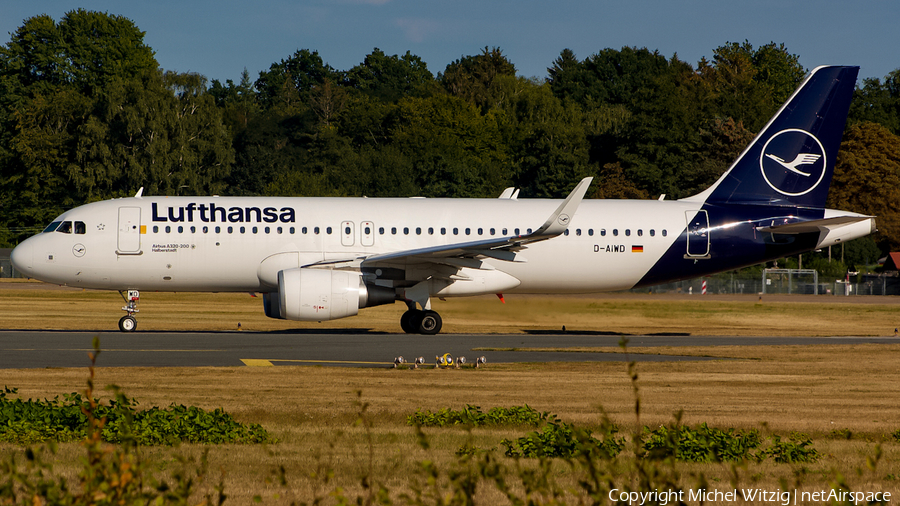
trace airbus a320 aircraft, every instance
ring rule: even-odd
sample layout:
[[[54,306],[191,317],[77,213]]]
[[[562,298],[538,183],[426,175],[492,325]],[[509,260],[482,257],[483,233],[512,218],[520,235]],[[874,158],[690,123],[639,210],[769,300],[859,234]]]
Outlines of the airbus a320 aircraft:
[[[582,200],[592,178],[583,179],[565,200],[521,199],[509,188],[497,199],[206,197],[135,197],[98,202],[78,207],[61,214],[44,231],[22,242],[12,253],[12,264],[26,275],[52,283],[94,289],[119,290],[126,302],[119,329],[135,331],[139,290],[262,292],[266,316],[291,320],[322,321],[358,315],[358,309],[403,301],[408,307],[399,324],[408,333],[437,334],[443,321],[431,307],[431,298],[510,293],[585,293],[628,289],[701,276],[776,259],[862,237],[876,230],[874,217],[824,208],[859,67],[828,66],[815,68],[721,178],[700,194],[679,200]]]

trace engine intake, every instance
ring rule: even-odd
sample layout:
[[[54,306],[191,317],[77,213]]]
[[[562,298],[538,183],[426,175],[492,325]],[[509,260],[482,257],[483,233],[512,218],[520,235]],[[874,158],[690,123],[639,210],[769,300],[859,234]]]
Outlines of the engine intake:
[[[369,307],[395,302],[395,291],[390,288],[366,284],[359,272],[304,268],[285,269],[278,273],[278,291],[264,295],[264,306],[267,317],[303,321],[320,321],[337,319],[357,315],[360,308]]]

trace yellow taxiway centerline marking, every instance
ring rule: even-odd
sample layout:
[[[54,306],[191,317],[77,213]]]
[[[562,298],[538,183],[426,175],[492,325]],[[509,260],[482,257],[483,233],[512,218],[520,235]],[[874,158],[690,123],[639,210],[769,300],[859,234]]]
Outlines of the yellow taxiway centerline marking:
[[[240,359],[247,367],[267,367],[274,366],[273,362],[313,363],[353,364],[380,365],[392,365],[392,362],[378,362],[356,361],[326,360],[312,360],[290,359],[273,359],[269,360],[263,359]]]
[[[241,359],[245,366],[252,367],[271,367],[275,365],[271,361],[262,359]]]

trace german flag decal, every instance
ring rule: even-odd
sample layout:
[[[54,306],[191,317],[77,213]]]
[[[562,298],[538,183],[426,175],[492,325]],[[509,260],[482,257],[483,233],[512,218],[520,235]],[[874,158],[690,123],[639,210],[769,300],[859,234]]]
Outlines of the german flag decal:
[[[634,253],[643,253],[643,246],[641,245],[632,245],[631,252]]]

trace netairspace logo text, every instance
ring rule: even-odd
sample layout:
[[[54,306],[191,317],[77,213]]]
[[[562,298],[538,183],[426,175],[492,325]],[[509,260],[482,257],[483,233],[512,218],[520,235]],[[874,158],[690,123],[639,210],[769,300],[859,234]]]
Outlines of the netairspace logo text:
[[[721,490],[715,489],[647,491],[648,492],[626,491],[612,489],[609,493],[609,500],[634,506],[641,506],[652,502],[664,506],[670,503],[691,502],[727,503],[740,501],[745,502],[770,503],[785,506],[814,502],[846,503],[851,502],[856,505],[878,502],[883,504],[891,502],[891,492],[855,492],[836,490],[800,491],[773,491],[762,489],[743,489]]]

